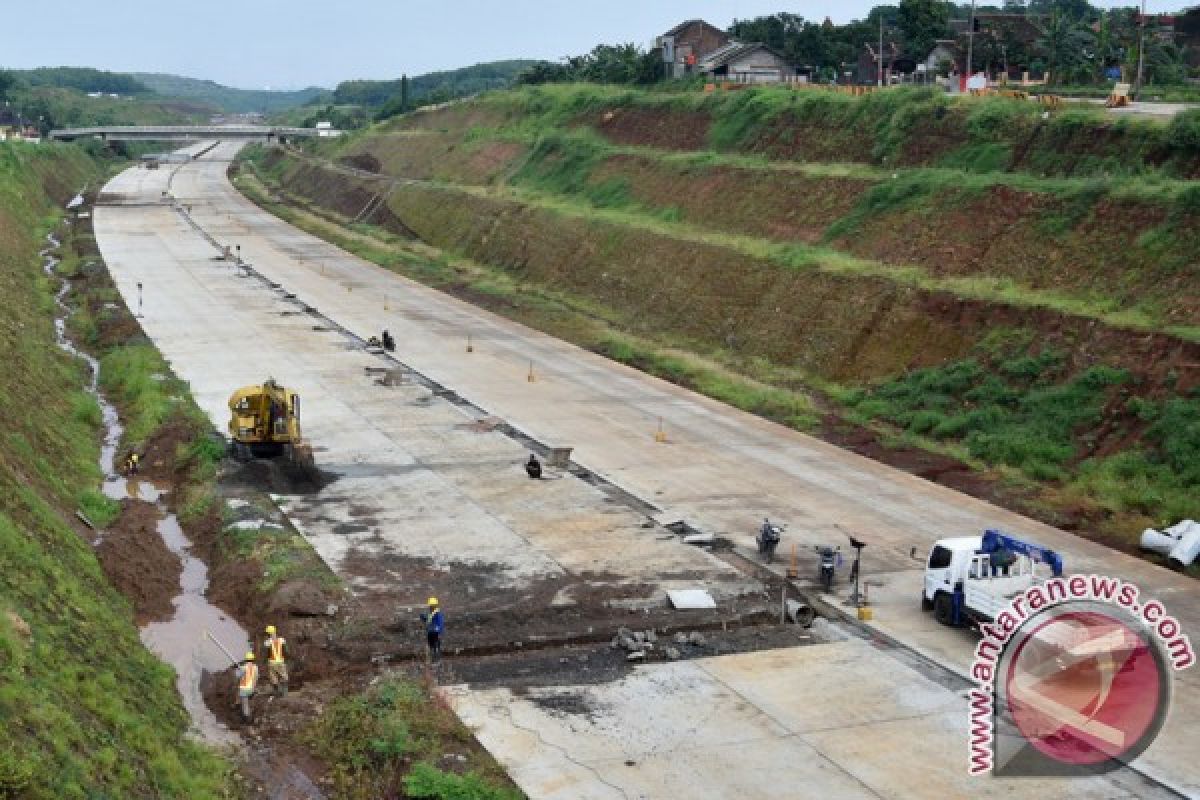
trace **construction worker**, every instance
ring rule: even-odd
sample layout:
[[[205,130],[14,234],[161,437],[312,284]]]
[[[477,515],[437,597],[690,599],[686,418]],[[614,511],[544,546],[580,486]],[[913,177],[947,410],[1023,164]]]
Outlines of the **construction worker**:
[[[243,723],[253,723],[251,700],[255,693],[259,676],[258,666],[255,662],[255,653],[251,651],[246,653],[245,660],[237,668],[238,688],[238,695]]]
[[[429,597],[428,602],[428,611],[420,615],[425,626],[429,656],[434,663],[440,661],[441,651],[441,638],[444,631],[444,617],[441,611],[436,597]]]
[[[263,648],[267,656],[267,676],[274,694],[281,696],[286,696],[288,687],[288,674],[285,659],[285,648],[286,640],[277,634],[275,625],[268,625],[265,629],[267,636]]]

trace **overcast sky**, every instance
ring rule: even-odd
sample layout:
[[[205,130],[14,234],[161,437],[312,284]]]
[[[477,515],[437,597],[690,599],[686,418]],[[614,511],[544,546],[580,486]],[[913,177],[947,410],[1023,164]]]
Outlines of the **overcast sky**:
[[[722,28],[733,20],[786,10],[810,19],[843,22],[864,16],[876,0],[560,0],[205,0],[185,2],[137,0],[0,0],[4,7],[0,66],[21,68],[64,65],[97,67],[117,71],[168,72],[246,88],[297,88],[310,85],[329,86],[350,78],[392,78],[507,58],[557,58],[590,50],[597,43],[635,42],[648,46],[656,34],[687,18],[700,17]],[[1163,11],[1188,4],[1181,0],[1176,3],[1150,2],[1149,10]],[[1129,1],[1093,3],[1101,6],[1130,5]]]

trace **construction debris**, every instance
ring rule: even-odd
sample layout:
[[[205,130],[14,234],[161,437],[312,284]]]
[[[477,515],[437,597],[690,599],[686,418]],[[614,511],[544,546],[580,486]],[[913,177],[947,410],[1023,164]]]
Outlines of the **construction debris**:
[[[716,609],[716,602],[708,591],[701,589],[686,589],[684,590],[668,590],[667,594],[671,604],[676,609],[682,610],[689,609]]]
[[[1167,557],[1172,564],[1181,567],[1190,566],[1200,554],[1200,524],[1193,520],[1188,519],[1160,531],[1148,528],[1143,531],[1140,544],[1142,549],[1157,552]]]

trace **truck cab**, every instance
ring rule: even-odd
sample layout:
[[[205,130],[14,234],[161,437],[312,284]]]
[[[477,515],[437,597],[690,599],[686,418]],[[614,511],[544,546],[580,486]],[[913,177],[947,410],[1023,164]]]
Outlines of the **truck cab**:
[[[952,597],[957,592],[961,591],[974,555],[982,547],[982,536],[969,536],[943,539],[936,542],[930,552],[925,573],[922,606],[925,610],[937,610],[937,599],[939,595],[944,594]]]

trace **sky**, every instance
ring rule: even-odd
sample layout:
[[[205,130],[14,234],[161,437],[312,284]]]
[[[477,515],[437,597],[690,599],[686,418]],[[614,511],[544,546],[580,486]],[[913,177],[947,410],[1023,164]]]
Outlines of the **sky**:
[[[89,66],[121,72],[167,72],[244,88],[299,88],[312,85],[331,87],[343,80],[358,78],[387,79],[508,58],[555,59],[588,51],[598,43],[634,42],[648,47],[657,34],[685,19],[700,17],[723,29],[735,18],[742,19],[786,10],[819,21],[828,16],[836,23],[862,17],[881,0],[474,0],[212,0],[171,3],[160,0],[61,0],[57,2],[5,2],[0,67]],[[1149,11],[1164,11],[1187,3],[1150,2]],[[1128,5],[1132,2],[1093,2],[1096,6]]]

